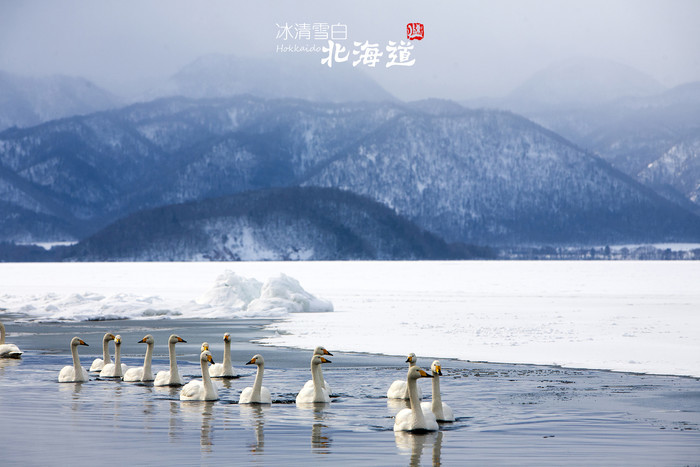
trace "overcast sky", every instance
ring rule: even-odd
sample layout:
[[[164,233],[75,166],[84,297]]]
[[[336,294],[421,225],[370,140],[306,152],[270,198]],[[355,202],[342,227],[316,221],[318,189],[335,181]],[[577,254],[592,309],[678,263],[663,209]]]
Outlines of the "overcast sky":
[[[368,71],[389,91],[406,100],[430,97],[461,99],[504,95],[535,72],[557,60],[580,56],[609,59],[637,68],[667,86],[700,80],[700,1],[613,1],[514,0],[510,1],[417,1],[409,0],[333,2],[329,1],[127,1],[66,0],[22,1],[0,0],[0,69],[21,74],[65,74],[85,77],[117,93],[132,92],[157,84],[199,56],[217,53],[259,57],[285,64],[274,50],[281,42],[276,24],[325,23],[347,25],[349,41],[376,42],[383,48],[388,41],[406,40],[405,27],[411,21],[425,24],[425,40],[412,42],[415,66],[373,70],[359,66],[357,72]],[[320,63],[323,54],[315,54],[313,59]]]

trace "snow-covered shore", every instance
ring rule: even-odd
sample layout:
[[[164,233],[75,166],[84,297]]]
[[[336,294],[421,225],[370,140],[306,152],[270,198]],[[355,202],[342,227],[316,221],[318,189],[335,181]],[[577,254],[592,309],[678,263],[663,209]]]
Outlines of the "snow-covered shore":
[[[700,377],[700,263],[692,262],[272,262],[264,263],[118,263],[0,264],[0,309],[32,319],[150,318],[154,316],[198,318],[247,317],[279,318],[270,326],[279,332],[264,342],[273,345],[311,348],[319,344],[338,351],[352,351],[398,355],[413,352],[419,355],[478,361],[526,363]],[[244,279],[232,286],[250,287],[249,278],[263,283],[284,273],[292,281],[281,287],[269,287],[272,300],[252,307],[231,306],[240,296],[220,304],[221,294],[213,290],[227,269]],[[296,282],[311,294],[306,298],[292,291]],[[292,311],[321,311],[335,309],[331,313],[288,313]],[[278,300],[283,294],[288,301],[280,309]],[[250,291],[240,289],[241,294],[250,297]]]

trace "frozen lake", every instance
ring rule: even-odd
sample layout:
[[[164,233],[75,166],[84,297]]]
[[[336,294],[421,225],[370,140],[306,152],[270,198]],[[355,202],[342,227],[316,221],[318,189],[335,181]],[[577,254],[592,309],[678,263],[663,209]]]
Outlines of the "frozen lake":
[[[332,263],[134,263],[0,264],[0,319],[8,328],[8,341],[18,344],[25,353],[22,360],[0,360],[0,445],[4,465],[91,464],[104,456],[135,464],[183,463],[210,464],[238,460],[249,463],[298,465],[316,464],[429,465],[438,461],[448,464],[589,465],[632,464],[638,465],[693,464],[700,460],[700,286],[700,264],[688,262],[336,262]],[[94,379],[84,384],[57,384],[59,368],[70,363],[68,340],[77,334],[91,345],[80,349],[84,367],[100,354],[100,339],[106,330],[122,334],[125,364],[141,365],[143,345],[135,343],[148,332],[156,337],[155,369],[163,369],[167,363],[166,337],[175,331],[189,342],[177,346],[184,379],[198,377],[197,353],[202,340],[210,342],[216,361],[221,359],[223,332],[234,334],[233,361],[242,378],[219,384],[221,400],[213,403],[182,403],[176,391],[144,385]],[[282,273],[297,279],[304,289],[333,303],[333,313],[279,313],[276,319],[235,319],[237,311],[194,304],[225,270],[263,282]],[[421,367],[440,357],[446,374],[442,379],[443,399],[453,407],[458,420],[432,435],[395,435],[392,430],[395,407],[385,397],[390,382],[405,376],[405,353],[416,352]],[[308,350],[321,343],[335,354],[323,371],[337,394],[330,405],[311,409],[299,409],[292,401],[308,376]],[[265,385],[271,389],[274,403],[259,410],[236,405],[241,389],[252,384],[253,370],[241,364],[259,351],[266,359]],[[94,322],[105,315],[130,319]],[[419,381],[426,396],[430,391],[429,380]],[[180,319],[152,319],[155,312]]]

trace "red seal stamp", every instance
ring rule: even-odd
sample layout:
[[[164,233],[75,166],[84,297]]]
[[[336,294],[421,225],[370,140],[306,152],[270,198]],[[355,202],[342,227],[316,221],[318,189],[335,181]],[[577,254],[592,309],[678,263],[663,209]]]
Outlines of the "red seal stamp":
[[[421,23],[408,23],[406,27],[407,35],[407,39],[412,40],[422,40],[424,37],[424,25]]]

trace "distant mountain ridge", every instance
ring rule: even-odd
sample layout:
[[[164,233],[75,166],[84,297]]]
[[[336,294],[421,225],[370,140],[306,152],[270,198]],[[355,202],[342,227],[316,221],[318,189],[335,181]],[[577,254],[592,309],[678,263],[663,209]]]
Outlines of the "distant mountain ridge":
[[[48,239],[82,238],[123,217],[143,209],[277,187],[318,186],[348,190],[382,203],[412,222],[450,242],[502,244],[539,243],[597,243],[688,240],[700,239],[700,218],[667,201],[552,132],[509,112],[468,110],[449,102],[432,100],[413,103],[319,103],[290,99],[269,100],[248,96],[223,99],[164,99],[120,109],[50,122],[33,128],[8,130],[0,134],[0,239],[19,241],[46,240],[47,233],[65,232]],[[57,220],[49,226],[35,228],[34,216]]]

